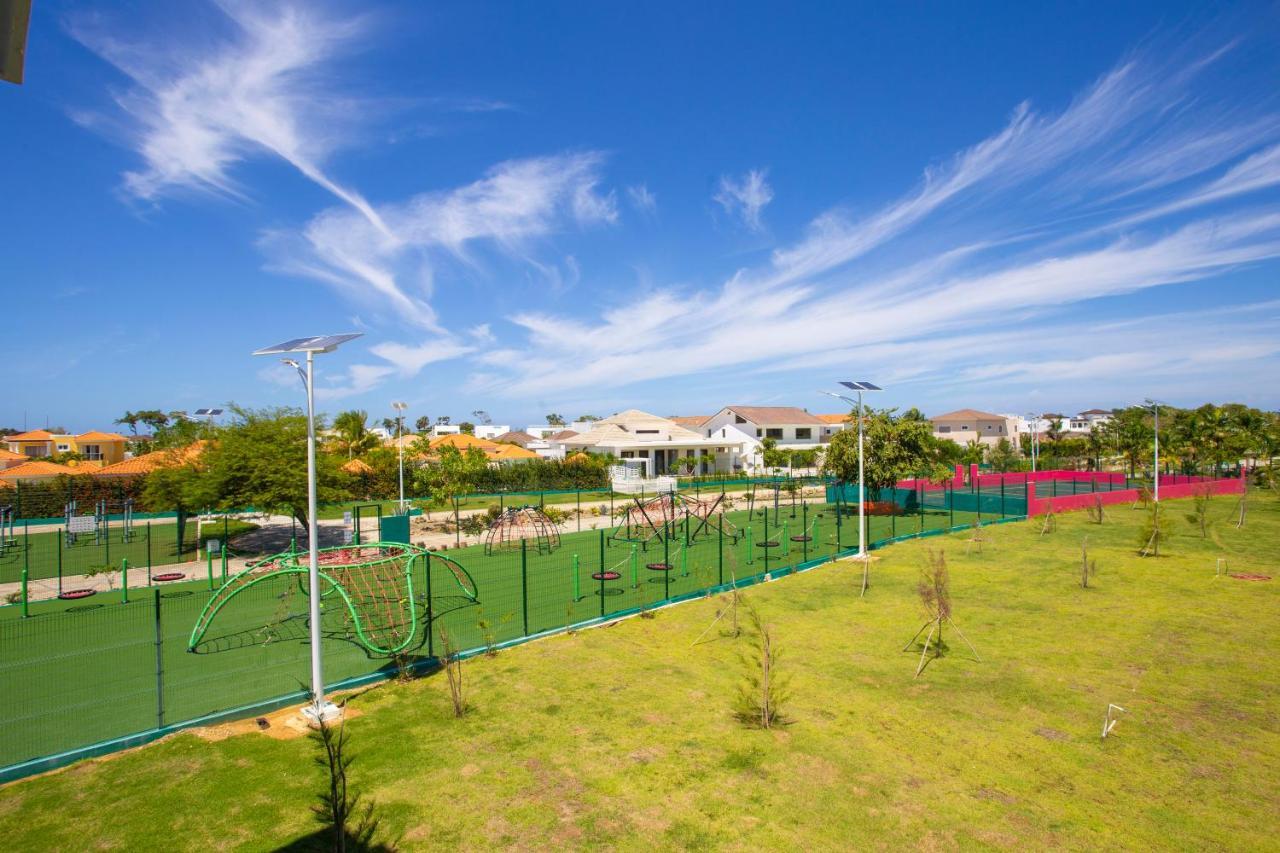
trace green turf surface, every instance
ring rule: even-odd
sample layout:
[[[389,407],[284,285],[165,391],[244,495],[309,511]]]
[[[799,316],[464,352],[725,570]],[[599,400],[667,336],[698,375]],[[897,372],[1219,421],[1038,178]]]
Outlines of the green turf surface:
[[[0,766],[276,697],[308,684],[307,600],[295,577],[258,584],[223,607],[194,655],[186,650],[188,638],[211,592],[206,580],[163,587],[158,602],[151,590],[131,590],[131,603],[121,605],[119,591],[104,592],[79,602],[52,601],[33,604],[26,620],[17,606],[0,608],[0,695],[10,697],[0,717]],[[612,541],[608,530],[563,534],[559,548],[549,553],[505,551],[486,556],[482,545],[442,552],[465,567],[478,588],[478,602],[466,598],[443,561],[431,560],[430,586],[424,565],[414,567],[414,596],[420,625],[435,617],[437,631],[422,630],[407,655],[430,656],[442,624],[460,649],[477,648],[681,596],[722,583],[833,555],[837,548],[837,517],[833,506],[815,505],[749,514],[745,509],[727,513],[724,539],[717,528],[690,525],[690,540],[638,542]],[[325,608],[326,678],[332,683],[391,665],[357,644],[345,612],[334,604]],[[910,516],[868,518],[869,541],[972,522],[973,515],[933,510]],[[857,546],[856,520],[847,507],[838,531],[843,549]],[[602,567],[621,576],[601,582],[590,577]],[[157,675],[157,603],[160,657]],[[791,541],[806,534],[808,542]]]
[[[1280,728],[1276,727],[1275,687],[1280,667],[1265,645],[1280,626],[1280,583],[1214,579],[1215,560],[1223,556],[1233,572],[1273,574],[1280,559],[1280,502],[1255,499],[1245,530],[1236,530],[1228,498],[1215,500],[1208,539],[1183,518],[1191,501],[1167,502],[1176,529],[1166,557],[1137,558],[1139,512],[1115,506],[1101,527],[1081,513],[1063,513],[1049,535],[1036,520],[992,527],[979,554],[967,532],[897,544],[876,553],[869,596],[858,598],[858,566],[846,561],[748,590],[746,598],[770,623],[784,654],[778,673],[790,680],[789,726],[770,732],[742,728],[731,713],[748,645],[715,629],[693,645],[727,602],[724,597],[690,603],[607,628],[564,635],[463,664],[472,713],[454,720],[442,676],[388,685],[351,697],[352,785],[378,806],[381,839],[405,849],[863,849],[870,848],[1269,849],[1274,847],[1274,804],[1280,797]],[[162,826],[170,849],[276,850],[314,831],[309,807],[323,786],[310,743],[247,735],[211,743],[186,733],[150,747],[10,786],[0,800],[0,830],[13,849],[147,849]],[[901,650],[922,619],[915,589],[926,550],[942,548],[950,566],[955,619],[981,652],[979,663],[956,641],[915,680],[916,655]],[[1099,571],[1088,591],[1078,585],[1079,546],[1087,535]],[[1109,701],[1127,708],[1111,738],[1098,738]]]
[[[31,580],[82,575],[104,566],[119,569],[122,560],[127,559],[132,568],[158,567],[195,559],[197,544],[196,522],[191,518],[185,526],[181,548],[179,548],[177,523],[154,521],[136,521],[127,542],[122,526],[113,523],[106,538],[98,539],[92,534],[78,534],[74,544],[69,544],[61,529],[27,533],[20,525],[17,529],[17,544],[0,554],[0,583],[18,582],[25,567]],[[234,519],[201,526],[199,544],[202,548],[211,538],[221,541],[258,528],[255,524]]]

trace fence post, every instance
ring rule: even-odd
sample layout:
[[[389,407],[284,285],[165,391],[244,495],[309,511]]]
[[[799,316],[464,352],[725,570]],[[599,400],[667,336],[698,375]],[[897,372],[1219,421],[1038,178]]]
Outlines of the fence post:
[[[723,509],[720,514],[720,522],[718,527],[717,550],[718,574],[718,583],[723,586],[724,564],[724,554],[723,550],[724,542],[724,529],[723,531],[724,520]]]
[[[26,619],[29,615],[28,572],[28,569],[24,567],[22,571],[21,578],[22,615]]]
[[[976,504],[977,502],[977,519],[978,523],[981,523],[982,514],[981,491],[981,485],[980,476],[975,478],[977,481]]]
[[[808,562],[808,542],[810,535],[807,514],[807,501],[802,504],[802,527],[800,533],[802,540],[802,561]]]
[[[576,489],[576,503],[577,525],[577,531],[581,533],[581,489]]]
[[[949,519],[948,528],[954,528],[954,486],[949,493],[948,499]],[[944,495],[946,495],[945,488],[944,486]]]
[[[60,597],[62,593],[63,557],[63,551],[65,535],[64,529],[59,529],[57,540],[58,548],[57,574],[58,582],[58,593]]]
[[[23,562],[23,567],[24,575],[29,569],[30,548],[29,535],[29,522],[24,522]]]
[[[163,675],[163,637],[161,615],[161,597],[159,587],[153,587],[154,636],[155,652],[155,657],[157,728],[163,728],[165,717]]]
[[[223,583],[227,582],[228,574],[227,542],[225,537],[221,544],[221,572]]]
[[[1005,495],[1005,484],[1003,474],[1001,480],[1000,515],[1002,518],[1006,516]]]
[[[529,635],[527,576],[527,540],[521,538],[521,571],[522,605],[524,636]]]
[[[151,585],[152,565],[151,542],[151,523],[149,520],[146,525],[146,561],[148,576],[148,585]]]
[[[426,623],[425,627],[427,635],[428,651],[428,657],[434,657],[433,638],[434,631],[431,574],[431,561],[432,555],[429,551],[426,556],[425,584],[426,596]]]
[[[122,603],[128,603],[128,559],[123,557],[121,571],[122,593]]]
[[[207,568],[209,589],[214,590],[214,583],[213,564],[212,553],[206,550]]]
[[[573,553],[572,560],[573,600],[576,602],[581,600],[580,585],[579,562],[579,556]]]
[[[109,516],[106,516],[104,506],[104,519],[103,523],[104,533],[104,556],[103,565],[111,565],[110,552],[110,537]]]
[[[669,598],[669,581],[672,569],[670,564],[669,547],[669,543],[670,537],[668,528],[666,535],[663,536],[663,544],[664,548],[663,555],[663,562],[665,569],[663,573],[664,589],[664,600]]]
[[[455,510],[455,521],[456,547],[460,547],[460,518],[459,503],[457,498],[455,495],[453,499]]]

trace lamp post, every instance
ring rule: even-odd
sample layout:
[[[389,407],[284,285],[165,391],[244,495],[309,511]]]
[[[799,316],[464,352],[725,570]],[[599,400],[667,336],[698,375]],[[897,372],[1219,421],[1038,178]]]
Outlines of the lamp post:
[[[823,393],[843,400],[856,406],[858,414],[857,420],[858,444],[858,478],[859,482],[858,497],[859,542],[858,559],[867,559],[865,535],[865,488],[864,465],[864,422],[863,392],[883,391],[882,388],[868,381],[840,381],[839,384],[857,392],[857,402],[845,396],[828,392]]]
[[[308,587],[310,627],[312,702],[302,713],[314,723],[325,722],[341,716],[341,708],[325,700],[322,669],[320,595],[318,561],[317,488],[314,395],[314,354],[331,352],[344,342],[357,338],[360,333],[293,339],[274,346],[255,351],[253,355],[273,355],[305,352],[306,370],[293,358],[284,358],[283,362],[297,370],[306,388],[307,406],[307,470],[308,530]]]
[[[1038,451],[1038,428],[1039,416],[1029,412],[1027,416],[1029,420],[1031,432],[1031,438],[1030,445],[1031,455],[1032,473],[1035,473],[1037,469]]]
[[[399,454],[399,508],[402,513],[405,509],[403,454],[403,414],[407,407],[407,403],[401,402],[393,402],[392,407],[397,411],[397,442]]]
[[[1143,405],[1152,408],[1154,420],[1153,436],[1154,440],[1153,463],[1153,473],[1154,489],[1153,496],[1154,502],[1159,503],[1159,478],[1160,474],[1159,457],[1159,409],[1161,402],[1147,398]]]

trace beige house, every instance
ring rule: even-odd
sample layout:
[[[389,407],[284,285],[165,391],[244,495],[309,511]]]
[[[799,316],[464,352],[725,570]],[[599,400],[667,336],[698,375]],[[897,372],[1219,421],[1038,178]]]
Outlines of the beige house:
[[[740,449],[737,440],[718,440],[687,428],[669,419],[632,409],[595,422],[588,431],[555,441],[554,445],[567,454],[582,451],[613,455],[622,460],[637,460],[647,476],[665,475],[682,469],[678,461],[683,457],[697,458],[697,468],[706,472],[731,470],[732,454]]]
[[[966,445],[975,440],[987,445],[995,445],[1002,439],[1014,440],[1013,429],[1010,419],[1003,415],[971,409],[962,409],[929,418],[935,437],[950,440],[962,445]]]

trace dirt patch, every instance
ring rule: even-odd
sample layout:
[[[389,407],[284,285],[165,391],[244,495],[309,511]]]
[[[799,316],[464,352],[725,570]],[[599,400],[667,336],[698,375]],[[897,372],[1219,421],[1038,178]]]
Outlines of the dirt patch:
[[[1035,734],[1048,740],[1064,742],[1070,740],[1070,736],[1066,733],[1050,727],[1040,727],[1035,730]]]
[[[299,707],[287,707],[266,715],[210,726],[190,729],[192,733],[204,740],[212,742],[222,741],[230,737],[253,733],[260,733],[277,740],[289,740],[304,736],[310,731],[310,726],[302,716]],[[357,708],[346,707],[344,717],[349,720],[362,716],[363,712]]]
[[[1006,805],[1012,805],[1018,801],[1015,797],[999,790],[983,786],[978,788],[973,795],[980,799],[999,802]]]
[[[1247,573],[1232,573],[1228,576],[1234,579],[1249,581],[1267,581],[1271,580],[1271,577],[1266,575]]]

